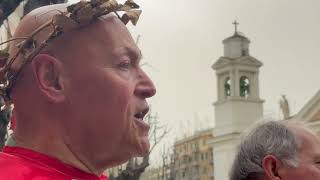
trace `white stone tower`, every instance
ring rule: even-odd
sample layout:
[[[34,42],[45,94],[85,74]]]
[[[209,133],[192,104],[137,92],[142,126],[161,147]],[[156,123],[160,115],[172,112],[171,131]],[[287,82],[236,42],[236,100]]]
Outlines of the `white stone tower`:
[[[212,143],[214,156],[214,176],[216,180],[227,180],[230,167],[234,157],[235,148],[237,147],[239,135],[245,129],[263,116],[263,101],[260,97],[259,90],[259,69],[263,64],[249,54],[249,48],[250,40],[241,33],[237,31],[237,24],[236,20],[233,24],[235,25],[235,34],[223,41],[224,47],[224,56],[220,57],[212,66],[213,70],[215,70],[217,79],[217,100],[214,104],[215,110],[215,118],[214,139]]]

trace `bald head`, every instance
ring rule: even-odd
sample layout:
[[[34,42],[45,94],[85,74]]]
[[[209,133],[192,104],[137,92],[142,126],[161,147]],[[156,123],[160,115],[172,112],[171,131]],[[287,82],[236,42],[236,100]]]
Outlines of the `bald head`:
[[[137,118],[137,114],[145,114],[148,110],[146,99],[155,94],[155,88],[152,82],[140,67],[141,53],[124,24],[114,15],[105,15],[82,27],[63,34],[56,39],[43,51],[36,55],[28,65],[24,68],[21,76],[14,87],[12,92],[17,120],[15,135],[20,143],[27,147],[39,147],[35,150],[41,151],[50,147],[53,156],[63,160],[70,164],[76,164],[72,161],[79,161],[86,167],[79,167],[83,169],[88,168],[90,172],[100,173],[107,167],[127,161],[131,157],[144,155],[149,149],[148,132],[150,127],[141,120]],[[23,19],[16,32],[15,37],[28,35],[56,14],[65,9],[66,5],[55,5],[40,8],[32,12]],[[35,37],[39,42],[44,41],[50,32],[50,27]],[[12,46],[10,53],[17,51],[16,47]],[[60,153],[66,156],[61,158]],[[51,139],[49,145],[47,138]],[[57,147],[66,149],[56,149]],[[44,143],[45,148],[41,147]]]
[[[38,9],[32,12],[23,20],[18,28],[17,32],[12,40],[16,42],[12,44],[13,48],[10,51],[10,57],[8,63],[0,70],[0,76],[3,87],[0,89],[2,96],[9,106],[10,102],[12,89],[23,72],[21,71],[26,71],[24,67],[39,55],[39,53],[51,54],[48,52],[57,49],[52,47],[58,44],[54,41],[59,37],[68,34],[73,30],[81,29],[83,27],[92,26],[96,20],[111,13],[115,12],[121,21],[126,25],[130,20],[135,26],[142,11],[137,9],[140,7],[132,0],[127,0],[124,4],[120,4],[115,0],[111,1],[111,2],[103,0],[96,0],[94,1],[81,1],[67,7],[65,5],[55,6],[49,6]],[[119,11],[125,11],[121,18],[117,13]],[[28,34],[29,31],[33,32],[28,35],[23,37],[16,37],[18,36]],[[19,39],[23,41],[18,42]],[[20,44],[17,46],[17,42]]]
[[[99,37],[101,34],[97,36],[96,30],[99,25],[101,27],[108,23],[110,27],[115,24],[119,25],[124,31],[128,31],[126,28],[117,17],[112,14],[110,14],[98,18],[98,19],[87,26],[75,29],[69,32],[64,33],[60,36],[49,43],[38,55],[46,54],[55,58],[61,62],[65,62],[65,59],[74,59],[75,55],[81,52],[81,48],[88,50],[85,44],[90,44],[89,42],[94,39],[100,41],[102,37]],[[52,18],[56,15],[61,14],[61,12],[66,12],[68,4],[55,4],[57,5],[52,5],[41,7],[32,11],[23,18],[19,24],[14,34],[13,38],[28,37],[31,35],[45,24],[52,21]],[[48,26],[35,35],[34,38],[38,45],[43,44],[48,38],[53,31],[53,26]],[[19,50],[19,44],[24,40],[17,40],[11,42],[9,52],[10,55],[9,59],[13,57]],[[19,55],[10,68],[12,71],[16,71],[20,69],[22,65],[22,61],[25,59],[21,53]],[[31,73],[27,72],[28,66],[23,68],[23,70],[19,76],[19,78],[26,78],[30,77]],[[15,83],[21,83],[21,81],[26,82],[22,84],[24,90],[27,86],[26,81],[29,83],[28,79],[23,79]],[[71,61],[67,61],[70,63]]]
[[[108,57],[116,58],[114,54],[124,50],[114,48],[121,43],[135,48],[129,50],[135,53],[137,57],[140,57],[140,52],[135,45],[126,27],[117,17],[112,14],[99,17],[99,18],[87,25],[62,34],[62,35],[52,41],[29,62],[32,62],[23,67],[18,79],[12,90],[12,95],[14,103],[19,115],[20,106],[34,108],[30,103],[38,102],[39,106],[44,107],[42,103],[49,102],[56,102],[50,94],[49,89],[46,85],[54,85],[54,88],[64,88],[63,83],[65,79],[76,79],[81,81],[79,74],[84,74],[82,73],[88,67],[87,63],[104,65],[102,61]],[[68,4],[60,4],[56,5],[45,6],[34,10],[24,17],[17,28],[14,34],[14,38],[21,37],[28,37],[45,24],[51,21],[54,16],[66,11]],[[49,26],[33,36],[38,45],[46,41],[53,30],[53,26]],[[20,69],[24,58],[21,52],[11,68],[14,72]],[[10,48],[10,55],[14,56],[19,50],[18,44],[23,40],[12,41]],[[41,69],[45,72],[50,72],[46,74],[41,73]],[[23,108],[26,112],[31,111],[27,108]]]

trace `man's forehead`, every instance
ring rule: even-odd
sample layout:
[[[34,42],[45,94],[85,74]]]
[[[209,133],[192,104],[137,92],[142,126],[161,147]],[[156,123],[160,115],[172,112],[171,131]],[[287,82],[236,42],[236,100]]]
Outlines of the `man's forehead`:
[[[298,127],[294,130],[296,134],[301,140],[302,142],[302,149],[310,149],[310,148],[314,149],[318,149],[319,155],[320,153],[320,136],[313,132],[308,129],[299,127]]]
[[[302,146],[302,152],[301,150],[302,155],[308,156],[310,158],[314,159],[318,161],[320,160],[320,141],[319,137],[315,136],[307,136]]]
[[[123,24],[116,16],[108,16],[86,27],[77,30],[65,36],[68,40],[66,41],[76,41],[73,43],[75,46],[82,47],[80,46],[86,47],[85,44],[98,46],[95,48],[102,48],[105,50],[109,49],[117,53],[136,54],[141,54],[140,50],[139,50],[134,41],[130,33],[127,29]]]

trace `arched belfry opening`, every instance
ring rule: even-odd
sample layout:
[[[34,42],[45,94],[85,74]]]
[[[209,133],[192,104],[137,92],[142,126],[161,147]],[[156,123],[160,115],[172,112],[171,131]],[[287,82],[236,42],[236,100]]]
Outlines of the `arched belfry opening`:
[[[228,77],[225,79],[224,88],[225,97],[231,96],[231,81],[230,77]]]
[[[241,76],[239,82],[240,97],[243,97],[248,98],[250,94],[250,81],[248,77],[246,76]]]

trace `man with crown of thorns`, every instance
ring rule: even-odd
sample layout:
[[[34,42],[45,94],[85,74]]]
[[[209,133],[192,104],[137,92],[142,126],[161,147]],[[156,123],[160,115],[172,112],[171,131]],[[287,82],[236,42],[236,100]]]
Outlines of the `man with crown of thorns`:
[[[9,40],[10,48],[6,63],[0,70],[0,93],[6,104],[2,110],[13,104],[16,118],[16,126],[10,142],[0,154],[0,179],[11,180],[72,180],[93,180],[108,179],[103,173],[107,168],[121,164],[133,157],[145,155],[149,150],[149,143],[148,136],[149,126],[142,120],[149,109],[146,99],[153,96],[156,91],[152,82],[139,65],[141,53],[132,38],[125,25],[131,21],[135,26],[141,12],[138,5],[131,0],[127,0],[123,5],[113,0],[93,0],[80,2],[70,6],[64,4],[47,6],[34,10],[23,18],[16,30],[13,38]]]

